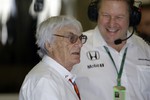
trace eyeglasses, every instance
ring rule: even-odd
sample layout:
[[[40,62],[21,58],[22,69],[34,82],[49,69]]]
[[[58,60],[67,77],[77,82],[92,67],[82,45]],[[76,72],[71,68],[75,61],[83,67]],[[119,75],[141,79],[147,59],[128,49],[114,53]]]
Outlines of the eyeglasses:
[[[83,35],[78,36],[70,32],[71,33],[67,36],[66,36],[55,34],[52,35],[60,37],[68,38],[71,44],[72,43],[73,44],[77,42],[78,38],[79,38],[82,43],[82,44],[86,43],[87,39],[87,36],[82,34]]]

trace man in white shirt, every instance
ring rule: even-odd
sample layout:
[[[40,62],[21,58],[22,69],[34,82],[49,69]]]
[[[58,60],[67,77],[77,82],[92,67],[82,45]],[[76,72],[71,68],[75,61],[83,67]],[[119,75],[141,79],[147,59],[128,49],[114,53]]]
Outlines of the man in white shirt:
[[[93,20],[97,21],[97,25],[95,29],[84,32],[83,34],[87,35],[88,39],[86,43],[83,46],[81,50],[81,61],[79,64],[75,65],[72,71],[73,73],[77,74],[76,82],[78,86],[82,100],[150,100],[150,84],[149,86],[150,80],[150,46],[142,39],[136,35],[133,34],[128,31],[129,26],[135,27],[140,21],[140,11],[137,7],[137,9],[133,7],[134,0],[96,0],[90,4],[88,11],[92,13],[88,13],[93,17],[92,21]],[[96,15],[92,14],[96,12]]]
[[[77,20],[72,17],[64,16],[56,16],[54,17],[48,18],[48,19],[44,21],[38,26],[36,36],[36,43],[39,48],[38,54],[42,59],[26,76],[19,93],[19,100],[81,100],[80,98],[79,91],[75,91],[73,85],[75,80],[75,76],[70,73],[70,71],[74,65],[80,62],[80,51],[82,46],[86,41],[87,37],[84,35],[82,35],[82,28],[81,24]]]

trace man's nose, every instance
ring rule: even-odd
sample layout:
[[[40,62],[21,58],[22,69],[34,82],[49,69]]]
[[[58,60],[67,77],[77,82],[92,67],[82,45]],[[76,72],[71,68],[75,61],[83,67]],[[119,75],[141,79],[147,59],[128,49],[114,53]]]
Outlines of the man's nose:
[[[109,26],[111,27],[115,26],[116,22],[116,19],[112,17],[110,17],[109,22]]]
[[[79,37],[76,43],[79,47],[82,47],[83,45],[82,40],[80,40]]]

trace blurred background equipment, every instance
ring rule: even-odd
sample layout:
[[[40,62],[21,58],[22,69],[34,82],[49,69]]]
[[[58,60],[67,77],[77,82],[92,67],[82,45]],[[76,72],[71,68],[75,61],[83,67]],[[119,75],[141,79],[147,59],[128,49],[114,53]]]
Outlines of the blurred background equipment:
[[[144,40],[150,44],[150,3],[146,3],[148,4],[143,4],[142,7],[142,16],[140,24],[137,26],[137,31],[138,35],[144,39]]]
[[[16,5],[15,0],[0,0],[0,22],[1,26],[0,39],[1,42],[4,46],[6,43],[8,38],[7,23],[10,17],[11,16],[15,16],[16,12]]]
[[[32,0],[32,2],[30,6],[29,12],[33,17],[37,17],[37,25],[43,21],[44,20],[48,18],[48,17],[60,15],[61,11],[61,0]]]

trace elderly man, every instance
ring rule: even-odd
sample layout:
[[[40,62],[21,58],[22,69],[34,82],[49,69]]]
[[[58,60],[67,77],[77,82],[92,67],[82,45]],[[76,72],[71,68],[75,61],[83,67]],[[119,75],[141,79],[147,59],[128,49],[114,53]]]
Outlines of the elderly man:
[[[74,65],[80,62],[80,52],[82,45],[86,42],[87,38],[85,35],[82,35],[82,27],[80,23],[75,19],[71,17],[63,16],[55,16],[57,17],[52,17],[48,19],[41,23],[37,29],[36,40],[36,44],[38,45],[39,49],[38,53],[42,59],[28,74],[25,79],[21,88],[19,96],[19,100],[80,100],[80,98],[79,91],[74,91],[76,90],[77,90],[77,87],[74,89],[73,83],[75,86],[74,79],[75,81],[75,76],[70,73],[70,71]]]

